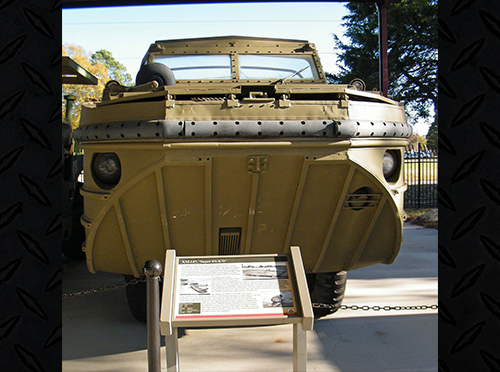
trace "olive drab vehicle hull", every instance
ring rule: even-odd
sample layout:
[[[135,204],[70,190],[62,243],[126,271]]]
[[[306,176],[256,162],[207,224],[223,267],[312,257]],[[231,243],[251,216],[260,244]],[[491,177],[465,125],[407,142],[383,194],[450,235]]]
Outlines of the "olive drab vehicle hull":
[[[143,263],[150,259],[164,260],[166,249],[174,248],[180,256],[287,253],[290,246],[300,246],[306,273],[337,273],[380,263],[391,264],[395,259],[402,243],[403,195],[406,188],[402,173],[403,149],[412,132],[401,105],[377,93],[358,90],[354,85],[328,85],[315,48],[306,41],[231,36],[227,37],[162,41],[152,44],[144,59],[137,86],[128,88],[111,81],[105,89],[102,101],[84,104],[76,137],[84,151],[85,183],[81,190],[84,200],[84,214],[81,219],[86,231],[85,253],[89,270],[141,276]]]

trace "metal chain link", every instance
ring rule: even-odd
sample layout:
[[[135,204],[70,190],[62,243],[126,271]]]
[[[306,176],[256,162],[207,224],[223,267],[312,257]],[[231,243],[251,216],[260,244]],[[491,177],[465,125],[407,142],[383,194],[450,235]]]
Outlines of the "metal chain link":
[[[361,306],[355,305],[341,305],[339,309],[338,305],[333,305],[321,303],[312,303],[312,307],[315,308],[347,310],[361,310],[366,311],[370,310],[377,311],[383,310],[386,311],[417,310],[438,309],[438,305],[402,306],[369,306],[365,305]],[[141,282],[145,282],[147,279],[145,276],[140,278],[135,278],[128,282],[124,282],[117,284],[113,284],[106,287],[101,287],[62,295],[62,300],[91,294],[99,293],[124,287],[137,284]],[[159,279],[161,282],[162,278],[160,275]]]
[[[124,282],[117,284],[113,284],[105,287],[101,287],[93,289],[79,291],[68,294],[63,294],[62,297],[63,301],[65,299],[81,296],[98,293],[104,292],[109,290],[113,290],[119,288],[137,284],[141,282],[145,282],[146,281],[146,277],[142,277],[138,278],[135,278],[128,282]]]
[[[397,310],[395,311],[408,310],[419,310],[438,309],[438,305],[403,306],[371,306],[363,305],[365,306],[351,305],[341,305],[340,308],[336,305],[332,305],[321,303],[313,303],[312,306],[314,308],[332,309],[347,310],[361,310],[366,311],[370,310],[377,311],[383,310],[386,311]]]

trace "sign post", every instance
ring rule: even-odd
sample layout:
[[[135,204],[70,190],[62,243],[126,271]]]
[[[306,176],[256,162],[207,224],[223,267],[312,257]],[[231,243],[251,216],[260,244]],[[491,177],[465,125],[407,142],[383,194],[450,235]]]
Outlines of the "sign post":
[[[178,357],[177,327],[239,326],[283,324],[293,324],[294,352],[293,363],[295,371],[305,371],[307,362],[307,331],[313,328],[313,313],[299,247],[291,247],[289,254],[176,257],[175,250],[168,250],[165,264],[163,294],[160,322],[161,332],[165,337],[167,353],[167,372],[179,372]]]

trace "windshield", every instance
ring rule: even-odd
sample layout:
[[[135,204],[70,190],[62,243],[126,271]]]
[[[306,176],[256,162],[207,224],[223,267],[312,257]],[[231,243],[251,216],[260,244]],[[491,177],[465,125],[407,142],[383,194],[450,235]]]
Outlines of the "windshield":
[[[313,60],[311,55],[288,55],[284,56],[270,55],[238,55],[239,69],[239,78],[243,80],[259,79],[274,80],[287,78],[290,80],[313,80],[318,79],[318,74]],[[184,55],[182,56],[155,56],[154,62],[163,63],[171,69],[175,76],[176,80],[232,80],[231,55]]]
[[[290,80],[317,79],[317,73],[312,60],[311,56],[280,56],[258,55],[239,55],[240,73],[240,79],[283,79],[289,77]],[[297,71],[302,71],[293,76]]]
[[[184,56],[177,56],[173,57],[169,56],[160,56],[155,58],[154,62],[162,63],[169,67],[174,74],[176,80],[219,80],[232,79],[231,64],[231,59],[229,55],[188,55]]]

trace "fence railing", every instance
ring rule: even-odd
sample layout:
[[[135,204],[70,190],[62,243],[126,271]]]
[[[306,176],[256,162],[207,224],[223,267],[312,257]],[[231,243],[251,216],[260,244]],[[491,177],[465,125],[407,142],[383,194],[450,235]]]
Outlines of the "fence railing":
[[[404,196],[404,208],[409,209],[414,208],[418,209],[425,208],[437,208],[438,204],[437,185],[438,187],[438,155],[436,151],[420,144],[414,146],[410,146],[405,149],[404,156],[404,165],[403,169],[405,180],[408,186]]]

